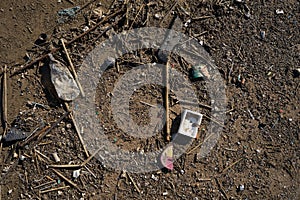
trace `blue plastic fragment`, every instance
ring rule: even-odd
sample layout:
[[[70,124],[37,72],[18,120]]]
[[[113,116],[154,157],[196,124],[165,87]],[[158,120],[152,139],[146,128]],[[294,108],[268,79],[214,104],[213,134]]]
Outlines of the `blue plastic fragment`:
[[[11,142],[15,141],[22,140],[28,137],[28,133],[22,131],[18,129],[13,127],[13,128],[10,129],[4,138],[3,138],[5,142]]]
[[[80,8],[80,6],[76,6],[76,7],[69,8],[58,11],[58,15],[63,16],[65,16],[74,17],[76,13]]]

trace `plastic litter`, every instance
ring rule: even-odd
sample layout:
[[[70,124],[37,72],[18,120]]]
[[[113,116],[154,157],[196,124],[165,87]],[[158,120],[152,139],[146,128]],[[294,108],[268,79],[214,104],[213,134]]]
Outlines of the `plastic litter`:
[[[167,147],[162,153],[160,159],[162,165],[166,168],[170,170],[173,170],[173,146],[171,145]]]
[[[3,138],[4,142],[12,142],[22,140],[28,137],[28,133],[26,132],[24,132],[14,127],[12,127]]]
[[[57,153],[56,152],[52,154],[53,158],[54,158],[55,162],[60,162],[60,158],[59,158]]]
[[[76,6],[76,7],[69,8],[58,11],[58,15],[62,16],[66,16],[73,17],[77,14],[76,13],[80,8],[80,6]]]
[[[73,178],[75,178],[75,179],[79,177],[80,175],[80,169],[76,170],[74,170],[73,173]]]
[[[199,64],[198,66],[193,66],[192,69],[192,78],[195,79],[204,78],[204,76],[201,72]]]
[[[71,101],[75,99],[80,93],[80,91],[76,82],[73,78],[68,68],[57,60],[56,61],[52,55],[53,54],[49,54],[50,62],[49,66],[51,71],[51,80],[55,88],[59,98],[66,101]]]
[[[184,110],[183,114],[182,115],[180,126],[178,132],[180,134],[194,138],[196,138],[197,137],[198,129],[201,123],[203,115],[199,113],[188,110]]]

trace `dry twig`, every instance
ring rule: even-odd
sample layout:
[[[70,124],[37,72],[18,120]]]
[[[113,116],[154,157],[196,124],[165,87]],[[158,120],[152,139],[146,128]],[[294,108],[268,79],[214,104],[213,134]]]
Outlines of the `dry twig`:
[[[4,129],[4,133],[6,133],[7,129],[7,123],[8,125],[7,120],[7,67],[5,64],[4,68],[3,81],[3,97],[2,95],[3,101],[2,99],[3,103],[3,115]]]
[[[224,196],[227,200],[229,199],[222,186],[219,182],[217,178],[215,178],[215,180],[220,191]]]
[[[165,101],[166,117],[166,140],[169,141],[170,141],[171,136],[170,133],[170,127],[169,110],[169,63],[167,60],[167,63],[165,67]]]
[[[126,173],[130,180],[133,184],[135,188],[138,192],[138,193],[142,193],[141,192],[137,185],[133,179],[127,171]]]
[[[78,169],[82,167],[81,165],[48,165],[47,167],[51,168],[62,169]]]
[[[88,149],[87,151],[85,144],[84,146],[84,142],[79,129],[76,122],[71,110],[69,107],[70,106],[66,103],[65,102],[65,106],[66,108],[68,113],[70,113],[70,117],[72,121],[75,128],[75,130],[83,147],[86,157],[90,157],[89,156]]]
[[[175,7],[176,5],[177,7],[178,1],[179,0],[175,0],[175,3],[173,5],[164,17],[161,21],[159,25],[161,27],[163,23],[167,17]]]
[[[221,173],[223,173],[227,171],[227,170],[231,168],[242,160],[244,158],[240,158],[240,159],[236,161],[224,169],[223,169]]]
[[[84,96],[85,98],[85,95],[81,85],[78,79],[78,77],[75,69],[71,59],[69,55],[68,51],[66,47],[63,39],[61,39],[61,42],[66,55],[70,66],[71,68],[71,70],[70,70],[79,88],[81,94],[83,98]]]
[[[62,174],[56,170],[54,169],[52,169],[57,175],[68,183],[75,188],[80,192],[84,192],[78,187],[78,185],[74,183],[74,182],[67,178]]]
[[[65,189],[71,187],[69,186],[61,186],[63,187],[53,188],[46,190],[40,191],[40,194],[42,194],[55,191]]]

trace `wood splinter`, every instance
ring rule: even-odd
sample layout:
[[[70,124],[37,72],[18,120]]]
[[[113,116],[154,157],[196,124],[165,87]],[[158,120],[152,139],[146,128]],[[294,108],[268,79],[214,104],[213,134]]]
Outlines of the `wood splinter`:
[[[46,190],[40,191],[40,194],[42,194],[55,191],[65,189],[71,187],[69,186],[61,186],[63,187],[54,188]]]
[[[89,156],[88,150],[87,150],[82,137],[81,134],[81,133],[78,127],[74,117],[70,108],[68,104],[66,102],[65,105],[67,112],[71,113],[70,114],[70,117],[72,121],[75,128],[75,130],[83,147],[86,157],[90,157]]]
[[[137,185],[133,179],[127,171],[126,173],[130,180],[133,184],[138,193],[142,193],[141,192]]]
[[[65,53],[68,60],[69,64],[71,68],[70,70],[76,83],[77,83],[79,89],[82,96],[83,97],[85,97],[85,94],[79,81],[78,78],[77,74],[71,59],[70,57],[63,38],[62,40],[61,38],[61,42]]]
[[[170,130],[169,108],[169,63],[168,60],[165,68],[165,101],[166,117],[166,139],[169,143],[171,137]]]
[[[2,100],[3,118],[3,133],[2,137],[4,137],[6,135],[7,129],[7,124],[8,126],[7,119],[7,67],[6,65],[4,66],[3,79]],[[2,151],[2,147],[3,143],[1,143],[0,146],[0,155]]]
[[[52,169],[57,175],[68,183],[75,188],[80,192],[82,192],[82,191],[78,186],[78,185],[74,183],[74,182],[67,178],[62,174],[56,170],[54,169]]]

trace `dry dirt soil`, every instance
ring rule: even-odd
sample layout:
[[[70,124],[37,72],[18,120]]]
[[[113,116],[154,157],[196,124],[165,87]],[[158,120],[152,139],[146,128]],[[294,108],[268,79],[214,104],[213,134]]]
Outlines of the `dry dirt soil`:
[[[300,199],[300,79],[299,75],[300,65],[300,0],[212,0],[144,1],[140,0],[112,1],[63,0],[59,1],[1,0],[0,5],[0,38],[1,94],[3,93],[3,70],[6,64],[8,69],[7,76],[7,128],[16,127],[26,132],[31,132],[38,127],[52,125],[65,113],[64,102],[59,100],[49,81],[48,56],[23,70],[17,71],[24,66],[54,49],[62,47],[59,39],[63,38],[69,41],[93,27],[100,21],[99,10],[109,17],[89,33],[68,45],[70,56],[78,72],[85,56],[98,45],[112,35],[129,29],[150,26],[168,28],[175,14],[184,22],[192,20],[179,30],[201,43],[213,60],[226,85],[227,108],[225,121],[221,136],[209,155],[204,158],[199,158],[197,152],[207,133],[207,126],[211,121],[208,108],[200,107],[201,112],[206,115],[199,130],[200,137],[194,140],[190,149],[174,162],[174,170],[170,171],[164,169],[142,174],[128,173],[107,168],[100,160],[93,158],[81,170],[81,175],[76,179],[72,177],[72,169],[52,169],[46,166],[50,164],[80,164],[87,159],[70,117],[66,117],[46,135],[38,140],[35,138],[26,145],[22,145],[22,140],[9,145],[2,142],[0,157],[0,199],[207,199]],[[132,55],[127,55],[117,61],[120,69],[118,73],[114,67],[108,69],[102,77],[95,104],[99,107],[96,113],[103,124],[109,139],[120,147],[131,151],[146,152],[159,149],[167,144],[162,130],[149,140],[136,139],[127,135],[112,122],[110,102],[115,81],[128,71],[143,62],[159,62],[156,50],[142,50]],[[149,120],[149,106],[139,101],[151,104],[163,104],[163,87],[147,85],[134,92],[130,105],[130,115],[139,124],[147,124]],[[197,91],[201,103],[210,105],[210,100],[203,80],[191,82]],[[173,67],[181,71],[188,77],[190,66],[175,55],[171,61]],[[182,110],[175,102],[171,93],[171,122],[175,127]],[[56,13],[60,10],[78,5],[83,8],[73,17],[61,17]],[[56,58],[67,64],[68,62],[62,50],[53,53]],[[58,152],[61,162],[54,163],[53,152]],[[36,41],[42,33],[47,35],[46,41]],[[27,101],[39,103],[45,106],[33,106]],[[3,114],[0,136],[4,132]],[[119,8],[121,11],[112,16]]]

